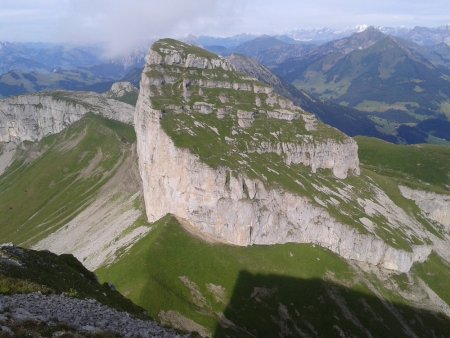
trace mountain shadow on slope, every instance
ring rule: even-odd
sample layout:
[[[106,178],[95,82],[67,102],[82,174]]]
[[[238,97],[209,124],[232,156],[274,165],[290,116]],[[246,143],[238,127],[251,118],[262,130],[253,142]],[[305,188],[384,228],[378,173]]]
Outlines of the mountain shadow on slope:
[[[278,275],[264,275],[241,271],[236,282],[234,291],[220,324],[216,328],[214,337],[308,337],[312,336],[329,337],[409,337],[413,336],[430,337],[446,337],[450,331],[450,318],[438,313],[380,299],[362,291],[356,291],[329,281],[318,279],[302,279]]]

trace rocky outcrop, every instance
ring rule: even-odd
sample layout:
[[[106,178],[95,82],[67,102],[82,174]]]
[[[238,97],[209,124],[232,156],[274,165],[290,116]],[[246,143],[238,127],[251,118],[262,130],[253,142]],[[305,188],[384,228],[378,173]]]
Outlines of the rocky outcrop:
[[[448,231],[450,231],[450,195],[437,194],[430,192],[412,189],[405,186],[399,186],[400,191],[404,197],[409,199],[414,200],[417,205],[428,217],[437,222],[447,227]]]
[[[50,134],[58,133],[71,124],[79,120],[86,114],[90,112],[94,113],[129,124],[133,123],[133,116],[134,110],[131,105],[111,99],[106,98],[98,94],[93,93],[73,92],[55,92],[47,93],[26,95],[9,98],[0,101],[0,142],[10,142],[19,143],[23,141],[37,141]]]
[[[194,46],[188,45],[172,39],[166,39],[164,40],[160,40],[158,45],[150,50],[146,58],[147,64],[153,64],[175,66],[180,66],[184,68],[213,69],[219,68],[228,71],[234,70],[234,68],[224,59],[217,57],[213,54]]]
[[[312,172],[316,173],[317,169],[323,168],[332,170],[334,175],[339,178],[347,178],[348,167],[355,168],[354,172],[359,174],[359,167],[358,159],[354,155],[357,150],[357,146],[355,142],[349,139],[342,142],[337,142],[331,139],[327,139],[321,142],[315,142],[312,137],[305,137],[302,143],[281,142],[277,143],[261,142],[250,147],[249,152],[255,151],[258,153],[274,153],[283,156],[284,160],[287,165],[294,164],[303,164],[310,167]]]
[[[114,82],[109,92],[103,93],[103,97],[110,98],[124,102],[131,105],[135,106],[137,99],[139,90],[132,83],[128,82]]]
[[[174,331],[163,327],[153,321],[134,318],[127,313],[118,311],[102,304],[95,300],[73,298],[62,295],[43,295],[38,293],[30,294],[0,295],[0,333],[2,337],[14,336],[12,328],[26,322],[34,322],[38,325],[61,326],[69,326],[69,333],[74,331],[79,334],[96,335],[104,334],[108,336],[113,333],[122,337],[183,337]]]
[[[433,243],[433,250],[441,257],[448,262],[450,262],[450,253],[449,249],[450,237],[450,195],[440,194],[432,192],[414,189],[400,185],[399,189],[402,195],[406,198],[414,201],[424,216],[430,220],[435,231],[435,232],[429,234],[429,237]]]
[[[325,209],[311,202],[308,198],[274,188],[268,188],[261,180],[249,178],[246,174],[223,167],[214,168],[203,163],[192,150],[179,148],[160,125],[165,113],[155,103],[155,93],[161,92],[155,87],[155,78],[151,75],[153,70],[167,64],[176,64],[185,67],[222,67],[225,61],[208,61],[202,58],[195,62],[194,56],[178,55],[172,42],[164,41],[164,52],[169,53],[162,55],[161,48],[155,48],[150,52],[141,82],[141,88],[135,115],[135,127],[137,135],[140,173],[142,178],[147,216],[151,222],[171,213],[188,222],[197,231],[224,242],[240,245],[285,243],[289,242],[314,243],[329,249],[346,258],[365,262],[400,271],[408,271],[415,261],[424,261],[430,252],[429,246],[413,246],[411,251],[396,249],[388,245],[381,239],[369,234],[362,234],[355,229],[335,220]],[[335,139],[336,147],[325,141],[309,136],[315,141],[309,150],[307,143],[271,145],[259,144],[259,151],[281,153],[286,155],[286,163],[309,163],[314,170],[318,168],[332,168],[334,175],[345,178],[350,167],[358,173],[359,168],[354,141],[350,139],[343,143]],[[246,129],[251,125],[252,115],[236,112],[237,120],[246,120],[238,124]],[[225,63],[224,69],[230,69]],[[182,113],[181,109],[175,113]]]
[[[111,87],[110,91],[106,93],[107,95],[105,96],[114,98],[117,97],[122,97],[128,94],[132,93],[136,93],[139,91],[138,90],[132,83],[128,82],[115,82]]]
[[[17,146],[15,144],[11,143],[1,144],[0,142],[0,174],[1,176],[13,161],[17,150]]]

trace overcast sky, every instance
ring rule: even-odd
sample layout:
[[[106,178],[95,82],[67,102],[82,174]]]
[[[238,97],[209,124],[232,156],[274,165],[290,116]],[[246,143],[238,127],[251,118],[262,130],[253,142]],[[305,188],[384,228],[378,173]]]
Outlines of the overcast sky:
[[[361,24],[380,26],[438,26],[450,23],[450,0],[338,0],[146,0],[0,0],[0,41],[40,41],[86,43],[104,42],[112,53],[118,53],[154,37],[181,37],[190,34],[227,36],[242,33],[278,33],[300,28],[316,28],[327,27],[341,29]]]

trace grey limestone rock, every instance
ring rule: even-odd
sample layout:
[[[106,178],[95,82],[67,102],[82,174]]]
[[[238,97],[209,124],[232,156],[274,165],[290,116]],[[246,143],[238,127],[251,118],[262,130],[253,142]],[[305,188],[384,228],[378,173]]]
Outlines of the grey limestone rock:
[[[44,295],[36,293],[30,294],[0,295],[0,316],[8,315],[16,323],[31,321],[45,323],[49,325],[60,324],[65,324],[81,333],[93,333],[112,332],[124,337],[181,337],[181,335],[172,330],[164,328],[154,321],[138,319],[131,316],[127,313],[118,311],[91,299],[78,299],[69,297],[62,295]],[[5,320],[2,325],[0,333],[12,333]]]
[[[86,114],[90,112],[98,114],[105,117],[129,124],[133,123],[134,106],[112,99],[107,98],[95,93],[87,92],[54,92],[52,93],[44,93],[19,96],[6,99],[0,101],[0,143],[5,142],[10,142],[19,143],[23,141],[37,141],[48,135],[60,132],[71,124],[79,120]]]
[[[207,165],[188,149],[178,148],[159,123],[164,114],[154,103],[156,93],[163,92],[154,87],[153,77],[148,75],[156,69],[163,74],[167,65],[176,65],[175,69],[170,68],[171,73],[187,71],[192,67],[207,69],[218,67],[234,69],[221,59],[211,63],[202,57],[186,56],[188,47],[182,45],[183,52],[177,51],[176,44],[163,40],[164,48],[150,50],[142,77],[140,94],[136,108],[135,121],[140,172],[142,180],[147,217],[151,223],[169,213],[188,223],[195,231],[222,242],[240,245],[288,243],[286,242],[314,243],[327,248],[345,258],[381,266],[385,268],[407,272],[415,261],[424,261],[432,249],[428,246],[413,246],[411,251],[394,248],[373,234],[364,234],[332,217],[326,209],[315,204],[307,197],[274,188],[268,188],[261,180],[248,178],[244,173],[235,172],[231,175],[225,167],[213,168]],[[312,172],[322,168],[329,168],[337,178],[346,178],[349,172],[359,175],[359,164],[356,141],[347,137],[336,140],[328,138],[315,139],[313,135],[306,135],[297,143],[282,142],[274,144],[260,142],[249,146],[248,152],[273,152],[284,156],[285,164],[302,163],[310,167]],[[306,130],[315,130],[317,123],[313,116],[295,107],[286,99],[278,97],[267,89],[267,98],[283,109],[275,117],[288,121],[303,117]],[[240,128],[250,127],[255,114],[251,111],[227,112],[222,108],[217,110],[217,115],[222,118],[228,114],[236,114]],[[232,84],[239,90],[244,91],[254,89]],[[183,113],[182,109],[173,108],[176,114]],[[223,85],[215,82],[212,86]]]

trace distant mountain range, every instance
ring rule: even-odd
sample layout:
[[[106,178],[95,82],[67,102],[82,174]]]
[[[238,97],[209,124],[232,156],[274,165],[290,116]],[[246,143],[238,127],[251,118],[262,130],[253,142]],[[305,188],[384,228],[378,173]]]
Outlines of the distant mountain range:
[[[448,118],[450,114],[450,47],[443,40],[450,31],[442,28],[436,29],[390,30],[398,35],[413,36],[417,40],[428,42],[433,36],[438,45],[420,45],[411,40],[387,34],[373,27],[369,27],[349,36],[318,45],[301,43],[297,41],[281,40],[277,37],[262,36],[246,42],[234,48],[235,52],[249,56],[268,67],[286,83],[294,86],[298,90],[288,89],[292,99],[304,108],[313,112],[324,121],[351,135],[375,136],[386,140],[403,143],[444,142],[450,141],[450,131]],[[419,33],[423,34],[419,40]]]
[[[90,46],[86,47],[44,43],[22,43],[0,42],[0,97],[4,97],[41,91],[59,89],[91,91],[103,92],[109,89],[112,83],[120,80],[135,68],[141,68],[144,62],[145,48],[137,49],[124,56],[111,59],[105,57],[102,48]]]
[[[387,35],[376,29],[370,28],[362,32],[353,34],[349,37],[333,41],[317,47],[305,55],[289,59],[274,67],[274,72],[288,82],[324,100],[370,113],[373,119],[385,133],[396,133],[395,129],[404,123],[412,127],[429,118],[446,120],[450,113],[450,70],[446,66],[446,50],[441,44],[437,50],[430,48],[426,49],[410,41]],[[411,135],[403,135],[405,140],[411,141]],[[421,137],[415,141],[421,142],[425,139]],[[432,54],[433,58],[426,58]]]
[[[348,28],[339,30],[330,28],[306,29],[296,29],[285,33],[271,36],[280,41],[291,43],[295,41],[297,43],[306,43],[318,45],[327,42],[344,38],[356,33],[362,32],[371,26],[363,24]],[[437,45],[443,43],[450,44],[450,25],[435,27],[386,27],[380,26],[376,28],[386,34],[406,39],[424,46]],[[209,50],[215,50],[220,54],[225,53],[230,54],[235,51],[235,48],[247,42],[261,37],[261,35],[243,34],[228,37],[196,36],[191,35],[184,39],[187,42],[201,46]]]
[[[450,24],[447,25],[433,28],[426,27],[402,28],[384,28],[382,27],[379,29],[385,33],[407,39],[424,46],[435,45],[443,43],[450,44]]]
[[[376,28],[386,34],[407,39],[422,45],[435,45],[443,42],[450,43],[450,25],[444,25],[446,26],[432,27],[388,27],[380,26]],[[340,39],[365,30],[370,27],[364,24],[345,29],[335,30],[330,28],[310,29],[303,29],[293,30],[285,34],[289,37],[298,41],[321,43],[327,42],[333,40]]]
[[[91,66],[105,62],[101,57],[101,49],[94,47],[78,47],[46,43],[22,43],[0,42],[0,74],[6,73],[12,70],[35,71],[52,71],[59,68],[69,69]]]
[[[362,25],[341,31],[329,29],[297,30],[274,36],[243,34],[230,37],[190,36],[184,40],[224,56],[239,54],[250,57],[278,76],[285,95],[302,107],[316,114],[319,118],[352,136],[359,135],[373,136],[398,143],[450,142],[450,131],[448,127],[450,111],[450,26],[432,28],[418,27],[413,28],[371,27]],[[106,59],[101,47],[83,47],[43,43],[18,43],[0,42],[0,97],[4,97],[41,91],[61,89],[105,92],[117,81],[129,81],[138,87],[147,46],[134,50],[122,58]]]

